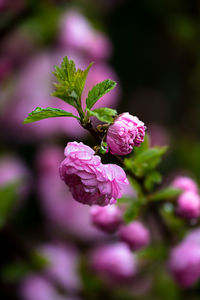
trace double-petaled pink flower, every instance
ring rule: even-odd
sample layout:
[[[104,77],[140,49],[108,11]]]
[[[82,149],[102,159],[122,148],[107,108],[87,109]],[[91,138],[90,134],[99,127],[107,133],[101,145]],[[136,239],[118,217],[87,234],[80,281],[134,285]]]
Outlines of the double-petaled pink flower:
[[[82,143],[73,142],[69,142],[65,149],[65,155],[66,157],[60,166],[60,174],[62,181],[63,179],[68,186],[75,200],[84,204],[92,205],[95,204],[102,206],[115,203],[117,199],[121,197],[121,190],[123,186],[129,184],[125,173],[122,168],[114,164],[102,164],[99,156],[95,155],[95,153],[90,147],[85,145]]]
[[[107,143],[110,150],[112,154],[125,155],[126,155],[132,152],[134,146],[138,147],[144,141],[145,129],[144,123],[139,120],[136,116],[133,116],[128,113],[123,113],[115,120],[113,124],[109,127],[107,135]]]

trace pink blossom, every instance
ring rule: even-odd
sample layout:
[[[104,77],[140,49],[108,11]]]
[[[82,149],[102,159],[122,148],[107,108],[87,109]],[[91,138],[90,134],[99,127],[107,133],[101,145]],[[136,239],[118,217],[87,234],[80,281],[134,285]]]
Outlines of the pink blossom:
[[[139,250],[145,247],[149,244],[150,240],[150,235],[149,231],[142,223],[138,221],[135,221],[127,225],[122,225],[120,228],[119,233],[121,240],[128,244],[132,250]]]
[[[121,197],[121,190],[122,186],[128,184],[128,181],[125,173],[122,168],[116,165],[112,164],[103,165],[99,156],[95,155],[93,150],[89,147],[81,143],[74,142],[70,142],[65,149],[66,159],[61,163],[60,170],[60,174],[62,181],[63,179],[68,186],[75,200],[84,204],[92,205],[95,204],[102,206],[115,203],[117,199]]]
[[[195,192],[191,190],[184,192],[180,195],[177,201],[177,214],[181,216],[188,219],[196,218],[200,216],[200,199],[199,195]]]
[[[38,196],[40,200],[41,207],[45,216],[48,221],[48,229],[50,232],[55,231],[55,234],[60,231],[66,233],[76,239],[87,241],[107,239],[107,235],[92,225],[90,215],[90,207],[86,205],[82,205],[78,202],[74,200],[70,192],[66,188],[65,182],[61,181],[58,175],[58,169],[63,157],[63,149],[56,146],[48,146],[48,148],[44,147],[38,152],[37,159],[37,167],[38,171],[37,175],[38,181],[37,185],[38,189]],[[130,185],[124,185],[122,192],[123,196],[135,197],[135,193]]]
[[[119,227],[119,226],[122,222],[122,213],[120,209],[115,205],[108,205],[104,207],[97,206],[93,206],[90,211],[91,215],[91,220],[94,225],[98,228],[106,232],[111,233],[116,231]]]
[[[40,275],[34,274],[27,276],[23,281],[22,281],[19,292],[21,297],[20,299],[27,300],[36,300],[36,293],[37,295],[37,300],[78,300],[78,298],[71,296],[73,297],[67,296],[62,296],[56,288],[56,287],[52,285],[50,281],[49,281],[44,277]]]
[[[184,191],[192,191],[198,193],[198,188],[197,184],[194,180],[189,177],[183,176],[180,176],[176,177],[172,183],[172,185],[173,187],[178,188]]]
[[[16,196],[20,197],[20,200],[26,199],[25,198],[30,190],[30,175],[28,170],[26,166],[23,161],[22,161],[17,157],[13,155],[7,155],[1,157],[0,160],[0,188],[7,185],[17,184],[17,194]]]
[[[61,18],[60,29],[60,42],[63,47],[74,49],[81,51],[88,55],[92,58],[99,59],[104,59],[109,57],[111,53],[111,47],[112,49],[111,43],[105,34],[104,34],[99,31],[95,30],[86,18],[77,11],[69,11]]]
[[[90,221],[90,207],[81,204],[74,200],[70,192],[66,190],[66,186],[64,182],[59,179],[58,172],[59,166],[63,158],[63,151],[60,147],[52,146],[50,147],[41,149],[37,155],[38,177],[38,194],[43,211],[48,221],[48,228],[56,230],[63,231],[74,238],[82,239],[85,241],[105,238],[105,235],[93,226]]]
[[[81,285],[80,280],[78,274],[78,257],[76,249],[70,246],[66,246],[61,244],[45,244],[47,245],[40,246],[38,250],[40,254],[42,254],[47,261],[48,262],[45,271],[46,275],[47,274],[57,282],[68,290],[72,291],[79,290]]]
[[[102,276],[102,277],[108,281],[116,281],[127,280],[131,278],[132,276],[136,274],[137,270],[137,265],[136,258],[131,252],[129,248],[126,244],[122,243],[116,243],[118,244],[105,245],[95,249],[91,256],[92,266],[96,272]]]
[[[145,129],[144,123],[139,120],[138,118],[133,116],[128,113],[123,113],[115,120],[113,124],[109,127],[107,135],[107,139],[108,147],[109,147],[112,154],[125,155],[126,155],[132,152],[134,146],[138,147],[144,141]]]
[[[188,242],[183,241],[183,242],[174,248],[172,249],[169,260],[169,268],[176,281],[182,286],[185,287],[189,287],[196,283],[196,282],[200,277],[200,247],[196,243]]]

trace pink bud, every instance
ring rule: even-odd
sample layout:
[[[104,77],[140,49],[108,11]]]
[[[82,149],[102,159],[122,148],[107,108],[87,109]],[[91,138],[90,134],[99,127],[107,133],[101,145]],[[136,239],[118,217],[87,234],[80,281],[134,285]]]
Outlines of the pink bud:
[[[92,223],[98,228],[106,232],[111,233],[116,231],[119,227],[119,226],[122,222],[122,213],[119,208],[115,205],[108,205],[104,207],[97,206],[93,206],[90,211]]]
[[[133,116],[128,113],[124,113],[119,116],[109,128],[107,134],[107,141],[108,147],[109,147],[112,154],[125,155],[126,155],[132,152],[134,146],[139,147],[142,142],[144,141],[145,129],[144,123],[140,121],[137,117]]]
[[[197,194],[193,191],[187,191],[185,192],[179,196],[177,206],[177,214],[185,218],[190,219],[199,217],[200,213],[200,198],[198,194]]]
[[[198,193],[198,187],[195,181],[192,179],[188,177],[184,176],[180,176],[176,178],[175,178],[173,182],[172,181],[172,186],[176,188],[178,188],[184,191],[193,191],[197,193]]]
[[[99,248],[94,251],[91,258],[92,260],[92,265],[95,271],[101,275],[101,276],[107,280],[114,281],[126,280],[131,278],[136,273],[137,267],[136,257],[133,255],[127,245],[123,243],[118,243],[116,244],[103,246]]]
[[[125,242],[129,245],[132,250],[139,250],[145,247],[149,244],[150,240],[150,235],[148,230],[142,223],[138,221],[135,221],[131,223],[130,224],[121,226],[119,233],[120,235],[121,240]]]

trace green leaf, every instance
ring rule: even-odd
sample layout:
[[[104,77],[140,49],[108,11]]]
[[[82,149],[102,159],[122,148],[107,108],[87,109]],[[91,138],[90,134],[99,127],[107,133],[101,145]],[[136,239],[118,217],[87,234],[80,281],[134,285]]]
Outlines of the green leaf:
[[[153,147],[155,148],[150,148],[146,150],[143,151],[134,157],[128,158],[127,157],[124,161],[126,167],[138,177],[142,177],[149,172],[155,169],[156,167],[160,162],[162,156],[163,156],[167,149],[167,147]]]
[[[144,184],[145,188],[149,191],[152,191],[154,187],[154,185],[160,183],[162,181],[162,177],[160,173],[156,171],[152,171],[154,172],[149,173],[145,179]]]
[[[144,137],[144,140],[139,147],[134,147],[132,154],[133,157],[135,157],[135,156],[140,154],[140,153],[145,151],[145,150],[149,149],[149,137],[147,133],[146,133]]]
[[[16,199],[17,199],[17,190],[19,186],[19,181],[18,181],[2,187],[0,189],[0,228],[4,226],[4,225],[11,213],[14,207]]]
[[[88,109],[87,109],[89,117],[90,116],[94,116],[98,119],[103,122],[110,123],[114,122],[113,121],[113,117],[116,116],[117,112],[116,110],[109,108],[108,108],[104,107],[106,108],[101,108],[95,109],[92,111]]]
[[[141,199],[134,199],[130,205],[127,209],[125,213],[124,214],[124,221],[127,223],[129,223],[136,219],[139,214],[140,206],[141,208],[142,201],[139,200]]]
[[[75,64],[73,60],[70,60],[66,57],[64,57],[62,63],[61,62],[61,67],[55,66],[55,72],[53,72],[59,83],[55,83],[56,91],[53,92],[52,95],[57,97],[61,99],[71,105],[75,107],[79,110],[79,109],[81,105],[81,97],[87,76],[90,69],[93,63],[92,63],[84,70],[78,69],[77,71]]]
[[[25,125],[27,123],[35,122],[44,119],[55,117],[73,117],[77,119],[80,119],[76,116],[75,116],[71,113],[65,111],[61,109],[54,108],[48,107],[44,109],[42,108],[38,107],[33,111],[32,111],[24,121]]]
[[[103,96],[110,91],[116,86],[116,82],[112,80],[108,79],[106,80],[104,80],[104,81],[97,84],[89,91],[88,96],[86,100],[86,104],[88,109],[91,109],[98,100]]]
[[[181,194],[182,191],[179,189],[171,187],[166,187],[168,188],[165,188],[155,193],[150,196],[150,200],[157,201],[171,199],[173,199],[177,197]]]

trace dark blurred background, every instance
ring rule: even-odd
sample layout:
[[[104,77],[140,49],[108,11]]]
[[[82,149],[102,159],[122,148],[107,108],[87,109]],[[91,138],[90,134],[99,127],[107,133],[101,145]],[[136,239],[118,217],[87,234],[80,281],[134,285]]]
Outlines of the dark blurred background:
[[[59,164],[64,157],[63,150],[67,142],[76,140],[88,142],[93,141],[74,120],[61,118],[44,120],[37,123],[23,125],[23,120],[36,106],[44,107],[51,106],[73,111],[68,105],[51,96],[54,79],[52,72],[55,64],[59,64],[65,55],[74,60],[78,67],[86,67],[92,60],[94,64],[88,77],[83,97],[83,102],[88,91],[94,84],[108,78],[116,80],[118,84],[116,90],[103,97],[99,106],[115,107],[119,113],[126,111],[139,117],[146,124],[152,145],[169,145],[169,150],[161,166],[166,181],[176,173],[191,174],[200,184],[200,143],[199,139],[200,127],[200,2],[196,0],[191,1],[181,0],[142,0],[138,1],[124,0],[79,0],[75,1],[53,0],[0,0],[0,127],[0,227],[1,255],[0,259],[1,299],[47,300],[96,300],[104,298],[109,300],[128,299],[183,299],[189,296],[183,293],[159,269],[161,281],[157,286],[153,284],[152,274],[135,283],[137,288],[117,293],[106,289],[99,292],[98,286],[88,284],[93,276],[86,269],[88,250],[97,243],[104,241],[108,238],[90,225],[88,208],[74,202],[58,175]],[[52,262],[53,283],[48,274],[41,278],[41,273],[45,264],[44,256]],[[190,299],[198,299],[198,288],[189,292]]]

